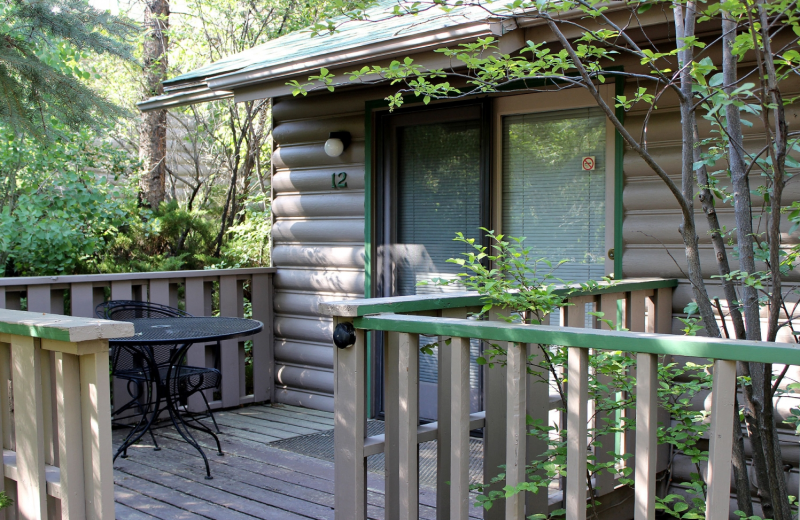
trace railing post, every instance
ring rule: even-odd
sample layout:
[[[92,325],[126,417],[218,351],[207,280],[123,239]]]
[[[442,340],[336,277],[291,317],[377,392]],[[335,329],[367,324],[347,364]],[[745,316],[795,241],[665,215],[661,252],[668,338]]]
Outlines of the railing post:
[[[714,365],[712,391],[712,400],[711,421],[709,431],[708,485],[706,500],[706,520],[727,520],[729,516],[730,498],[731,465],[733,437],[734,401],[736,394],[736,362],[728,360],[715,360]]]
[[[655,520],[655,489],[656,477],[658,413],[658,356],[654,354],[638,353],[637,357],[636,410],[636,433],[635,437],[638,454],[635,458],[635,491],[634,520]]]
[[[587,432],[588,394],[588,350],[583,348],[568,347],[568,376],[569,386],[567,402],[567,471],[565,497],[566,520],[586,520]]]
[[[451,340],[451,405],[450,409],[451,417],[451,490],[450,503],[451,519],[456,520],[467,520],[469,513],[469,435],[470,389],[469,371],[470,357],[470,338],[454,337]]]
[[[413,334],[401,333],[399,337],[399,350],[398,363],[395,369],[398,373],[398,392],[396,397],[388,396],[389,399],[398,398],[398,436],[399,516],[400,520],[416,520],[419,515],[419,481],[417,430],[419,413],[419,388],[418,384],[419,374],[419,335]]]
[[[47,502],[45,472],[45,435],[41,364],[41,356],[50,354],[41,350],[40,339],[13,335],[11,339],[13,370],[15,410],[25,410],[15,414],[17,465],[18,477],[17,481],[18,511],[20,520],[40,520],[47,517]]]
[[[356,343],[348,348],[340,349],[334,346],[334,359],[335,379],[334,400],[335,428],[334,433],[335,455],[335,520],[366,520],[366,460],[364,456],[364,442],[366,430],[366,339],[364,330],[356,329]],[[334,318],[334,327],[344,321],[351,321],[344,318]]]
[[[515,487],[526,481],[526,411],[527,345],[522,343],[509,343],[507,354],[507,401],[506,416],[507,420],[506,431],[506,486]],[[525,492],[519,492],[507,498],[505,516],[507,520],[523,520],[525,516]]]

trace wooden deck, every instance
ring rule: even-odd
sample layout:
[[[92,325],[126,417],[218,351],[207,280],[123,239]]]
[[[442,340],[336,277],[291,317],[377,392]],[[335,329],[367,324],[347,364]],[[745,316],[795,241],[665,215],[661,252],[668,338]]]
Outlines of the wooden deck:
[[[149,440],[130,448],[128,459],[118,458],[114,466],[116,518],[122,520],[231,520],[262,519],[267,520],[334,519],[334,467],[332,462],[282,450],[268,444],[281,439],[327,431],[333,429],[333,414],[282,405],[270,406],[253,406],[214,413],[222,431],[220,436],[225,456],[220,458],[211,448],[206,451],[214,478],[206,481],[202,460],[194,449],[187,445],[172,428],[157,429],[157,440],[162,449],[155,452]],[[382,474],[368,473],[368,515],[374,519],[384,519],[384,480]],[[435,489],[420,488],[420,518],[435,520]],[[120,430],[113,432],[116,447],[126,432]],[[482,518],[481,510],[473,508],[470,517]]]

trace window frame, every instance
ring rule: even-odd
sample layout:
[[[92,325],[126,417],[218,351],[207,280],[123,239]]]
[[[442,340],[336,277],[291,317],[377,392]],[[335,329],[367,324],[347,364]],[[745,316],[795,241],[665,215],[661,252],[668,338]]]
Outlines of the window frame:
[[[564,111],[575,109],[597,107],[597,102],[588,91],[581,89],[570,89],[565,91],[541,92],[505,96],[493,98],[492,115],[493,119],[492,166],[492,200],[490,205],[492,209],[491,226],[497,233],[502,233],[502,212],[503,208],[502,191],[503,174],[502,167],[503,134],[502,127],[504,116]],[[616,129],[610,121],[606,118],[606,156],[605,179],[605,251],[604,272],[606,276],[614,272],[614,260],[610,258],[609,251],[615,248],[615,230],[616,143]],[[599,86],[600,94],[609,105],[614,105],[614,84]]]

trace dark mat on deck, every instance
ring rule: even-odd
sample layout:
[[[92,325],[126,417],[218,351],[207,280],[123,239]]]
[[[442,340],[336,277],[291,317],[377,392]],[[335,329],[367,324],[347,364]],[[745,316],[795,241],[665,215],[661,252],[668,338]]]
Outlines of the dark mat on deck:
[[[334,462],[334,447],[333,430],[275,441],[269,446],[328,461]],[[420,485],[434,488],[436,483],[436,441],[430,441],[421,444],[419,457],[420,473]],[[483,445],[482,439],[470,438],[470,484],[483,483],[483,463],[482,459]],[[384,474],[384,454],[379,454],[368,457],[368,470],[380,474]],[[367,436],[380,435],[384,433],[384,422],[375,420],[367,423]]]

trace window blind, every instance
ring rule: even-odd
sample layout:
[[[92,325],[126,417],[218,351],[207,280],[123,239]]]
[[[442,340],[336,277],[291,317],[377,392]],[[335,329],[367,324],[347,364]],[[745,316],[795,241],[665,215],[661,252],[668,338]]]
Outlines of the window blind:
[[[453,279],[461,270],[458,265],[446,261],[451,258],[458,258],[471,248],[453,240],[456,232],[462,232],[466,237],[481,240],[481,186],[480,127],[479,121],[416,125],[397,128],[397,243],[393,248],[392,256],[396,271],[396,291],[399,296],[465,290],[457,286],[440,287],[433,285],[417,286],[417,282],[440,278]],[[437,353],[434,349],[434,355],[422,355],[420,359],[420,381],[437,383]],[[479,366],[474,361],[480,354],[480,342],[474,341],[471,347],[471,386],[478,389],[480,378]],[[421,338],[421,345],[435,342],[434,338]]]
[[[502,231],[506,236],[526,237],[524,245],[532,248],[533,258],[544,258],[554,263],[564,260],[568,261],[553,273],[565,281],[599,280],[604,275],[605,245],[605,176],[606,158],[605,117],[599,107],[575,110],[507,116],[503,118],[502,181]],[[595,167],[594,171],[585,171],[581,165],[586,157],[594,157]]]

